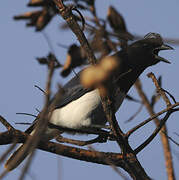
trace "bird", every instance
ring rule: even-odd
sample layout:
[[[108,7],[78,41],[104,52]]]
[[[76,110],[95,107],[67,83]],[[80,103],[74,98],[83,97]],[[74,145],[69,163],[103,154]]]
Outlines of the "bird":
[[[85,129],[102,128],[107,123],[107,119],[105,114],[103,108],[100,95],[98,89],[84,88],[80,81],[80,74],[78,74],[74,77],[63,87],[64,93],[59,102],[57,102],[49,120],[49,123],[53,125],[63,127],[75,129]],[[169,61],[159,55],[159,51],[164,50],[169,50],[173,49],[171,46],[164,44],[163,40],[160,34],[156,33],[148,33],[143,38],[132,43],[126,48],[119,51],[113,54],[112,57],[116,58],[120,63],[116,78],[113,83],[113,101],[115,112],[118,110],[125,98],[129,90],[143,71],[147,68],[160,62],[170,63]],[[21,151],[24,145],[25,144],[21,144],[18,148],[9,158],[5,163],[5,167],[8,171],[12,170],[18,166],[26,157],[30,152],[24,154],[22,158],[16,163],[12,163],[13,160],[17,154],[17,153]],[[44,133],[43,138],[47,140],[53,139],[56,129],[48,127]],[[24,133],[32,134],[34,132],[35,122]],[[120,78],[119,78],[122,74],[126,74]]]

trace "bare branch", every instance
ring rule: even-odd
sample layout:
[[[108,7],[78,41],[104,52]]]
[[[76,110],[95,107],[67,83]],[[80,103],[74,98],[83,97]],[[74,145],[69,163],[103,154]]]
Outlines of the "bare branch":
[[[171,104],[171,102],[170,101],[163,90],[161,88],[159,85],[159,84],[155,76],[151,71],[150,74],[149,72],[147,76],[150,78],[151,78],[155,85],[157,89],[157,90],[160,94],[165,102],[168,108]]]
[[[13,126],[11,126],[11,124],[7,122],[5,118],[3,118],[0,114],[0,121],[7,129],[7,130],[11,131],[9,130],[14,130]]]
[[[171,110],[173,109],[169,110],[165,116],[160,122],[160,123],[152,134],[149,138],[148,137],[146,141],[145,139],[145,143],[144,141],[141,145],[138,146],[140,147],[138,147],[134,150],[136,154],[138,153],[146,147],[156,136],[165,124],[169,117],[172,113],[173,112],[175,112]]]
[[[56,139],[57,142],[63,143],[67,143],[76,145],[81,146],[85,146],[90,144],[99,143],[105,143],[107,140],[107,138],[105,138],[99,135],[99,136],[93,139],[87,141],[83,141],[77,140],[66,138],[60,135],[60,137],[59,135]]]
[[[166,134],[165,134],[166,133],[162,131],[162,134],[163,132],[167,137],[168,139],[172,141],[175,145],[179,146],[179,143],[174,140],[169,136]]]
[[[169,107],[168,107],[165,109],[153,115],[149,118],[145,120],[136,126],[134,127],[126,133],[126,136],[127,138],[133,133],[137,130],[142,127],[149,122],[153,120],[164,113],[178,106],[179,106],[179,102],[175,104],[174,104]]]
[[[90,47],[88,42],[80,27],[76,21],[73,14],[72,15],[71,9],[72,11],[71,7],[67,7],[63,4],[61,0],[54,0],[54,1],[58,8],[61,15],[66,21],[71,29],[77,37],[82,47],[83,49],[84,47],[84,52],[85,52],[89,62],[92,64],[95,64],[96,63],[96,59],[91,48]]]
[[[142,167],[139,162],[135,160],[135,156],[131,153],[130,153],[126,156],[121,155],[123,154],[117,153],[110,153],[94,151],[91,151],[79,148],[64,145],[52,142],[46,142],[40,141],[37,147],[38,148],[45,151],[71,158],[89,162],[101,164],[106,165],[110,165],[105,161],[109,158],[111,162],[114,166],[117,166],[122,168],[128,172],[133,177],[138,177],[138,179],[143,180],[148,180],[150,179],[147,175]],[[24,143],[29,138],[27,134],[24,133],[17,130],[13,130],[15,131],[8,131],[0,134],[0,141],[1,145],[3,144],[7,144],[12,143],[14,138],[16,138],[18,143]],[[131,166],[134,167],[133,172],[131,172]],[[105,157],[103,158],[100,157]]]
[[[38,116],[28,113],[15,113],[18,115],[24,115],[31,116],[36,118]]]
[[[15,148],[16,144],[16,142],[15,142],[3,153],[5,154],[1,155],[0,159],[0,163],[5,160],[5,159],[11,151]]]

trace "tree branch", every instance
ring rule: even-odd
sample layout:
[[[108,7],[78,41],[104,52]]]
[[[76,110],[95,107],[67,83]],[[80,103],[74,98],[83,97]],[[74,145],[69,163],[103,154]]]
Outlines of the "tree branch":
[[[169,180],[175,180],[174,168],[173,167],[172,157],[171,150],[168,138],[161,132],[160,131],[160,135],[163,147],[165,159],[166,164],[166,168],[168,177]],[[142,89],[142,85],[141,84],[140,79],[138,79],[135,84],[135,87],[145,106],[151,116],[152,116],[156,113],[153,110],[147,97]],[[157,127],[159,126],[160,122],[158,118],[155,118],[154,121]],[[166,133],[167,135],[167,129],[166,125],[163,125],[162,131]]]
[[[132,178],[136,179],[145,180],[150,180],[150,178],[149,178],[140,164],[131,153],[127,154],[128,155],[124,157],[122,154],[118,153],[108,153],[104,152],[92,151],[74,147],[64,145],[52,142],[46,142],[40,141],[37,147],[39,149],[59,155],[60,155],[71,158],[89,162],[106,165],[110,165],[108,162],[109,158],[111,163],[115,166],[121,167],[125,170],[130,174]],[[9,131],[2,133],[0,133],[0,145],[10,144],[13,143],[13,139],[16,138],[17,142],[20,143],[25,143],[28,138],[31,135],[27,135],[27,134],[17,130],[13,130],[15,131]],[[134,169],[129,168],[128,163],[130,163],[133,168],[134,166]]]

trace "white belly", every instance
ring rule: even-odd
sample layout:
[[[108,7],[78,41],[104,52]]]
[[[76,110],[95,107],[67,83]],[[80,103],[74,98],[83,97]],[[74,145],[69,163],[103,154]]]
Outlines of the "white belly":
[[[92,123],[91,116],[91,112],[97,108],[100,105],[101,101],[98,90],[97,89],[87,93],[78,99],[73,101],[61,108],[54,110],[51,117],[50,122],[56,125],[57,125],[70,128],[79,128],[83,126],[89,127]],[[104,122],[101,122],[101,124],[104,124]]]
[[[73,101],[61,108],[54,110],[51,117],[50,122],[56,125],[58,125],[64,127],[76,129],[83,127],[93,127],[96,125],[105,125],[106,121],[106,117],[101,104],[101,99],[97,88],[94,90],[89,92],[85,94],[78,99]],[[116,111],[117,111],[123,101],[126,95],[122,92],[118,92],[115,99],[115,107]]]

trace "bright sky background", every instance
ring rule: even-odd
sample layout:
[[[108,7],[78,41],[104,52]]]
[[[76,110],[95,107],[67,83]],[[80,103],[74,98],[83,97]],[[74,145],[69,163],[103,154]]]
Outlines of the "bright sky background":
[[[36,62],[35,57],[39,57],[47,55],[50,50],[42,34],[43,33],[35,33],[33,28],[26,28],[24,21],[15,22],[12,17],[27,11],[34,10],[26,7],[27,1],[23,0],[14,1],[10,0],[0,2],[0,82],[1,86],[0,93],[0,115],[4,116],[8,121],[18,129],[24,129],[27,127],[13,124],[16,122],[31,122],[33,119],[27,116],[19,116],[14,113],[21,112],[36,113],[35,108],[41,108],[43,103],[43,94],[33,86],[37,85],[43,88],[45,87],[46,72],[46,68],[40,65]],[[99,17],[105,17],[107,13],[107,9],[110,4],[113,4],[125,18],[128,28],[131,33],[144,35],[150,32],[155,32],[159,33],[164,37],[179,38],[179,12],[178,10],[179,4],[178,0],[165,1],[161,0],[152,0],[148,1],[140,0],[126,1],[118,0],[96,0],[98,13]],[[36,157],[33,162],[28,175],[26,177],[27,180],[52,179],[59,179],[66,180],[75,179],[82,180],[101,179],[106,180],[110,179],[117,180],[121,179],[110,167],[106,166],[89,163],[71,159],[41,151],[37,151]],[[144,82],[144,90],[149,94],[154,91],[154,86],[150,79],[146,78],[146,74],[151,71],[155,73],[157,77],[162,74],[163,80],[163,87],[174,95],[177,101],[179,101],[178,69],[179,65],[179,47],[173,45],[175,51],[162,52],[161,55],[171,61],[171,65],[161,63],[145,71],[141,77]],[[149,145],[143,151],[139,153],[138,158],[148,174],[152,178],[158,180],[163,180],[167,179],[165,170],[163,154],[159,137],[158,135],[153,142]],[[76,38],[71,31],[59,31],[59,24],[65,21],[59,16],[55,17],[45,30],[50,38],[59,61],[63,63],[66,56],[66,50],[58,46],[57,43],[61,43],[67,45],[78,42]],[[125,101],[117,115],[117,117],[123,130],[126,131],[143,120],[149,117],[145,109],[133,122],[127,124],[123,123],[138,109],[139,104],[131,102]],[[134,148],[141,143],[152,131],[155,126],[151,123],[131,137],[130,143]],[[179,142],[179,137],[175,136],[173,132],[179,132],[178,119],[179,113],[175,113],[168,121],[169,135]],[[171,144],[173,155],[176,175],[176,179],[179,179],[179,149],[176,145]],[[118,146],[114,143],[108,143],[105,145],[96,145],[95,149],[106,151],[118,151]],[[4,179],[9,180],[18,179],[23,166],[22,165],[10,173]],[[56,72],[54,82],[53,89],[54,93],[58,83],[64,84],[67,80],[62,79],[59,75],[59,72]],[[161,102],[156,108],[156,113],[166,107]],[[133,87],[129,93],[138,98]],[[1,146],[0,151],[0,155],[5,150],[6,146]],[[1,124],[0,130],[5,130]],[[0,172],[4,169],[1,165]]]

